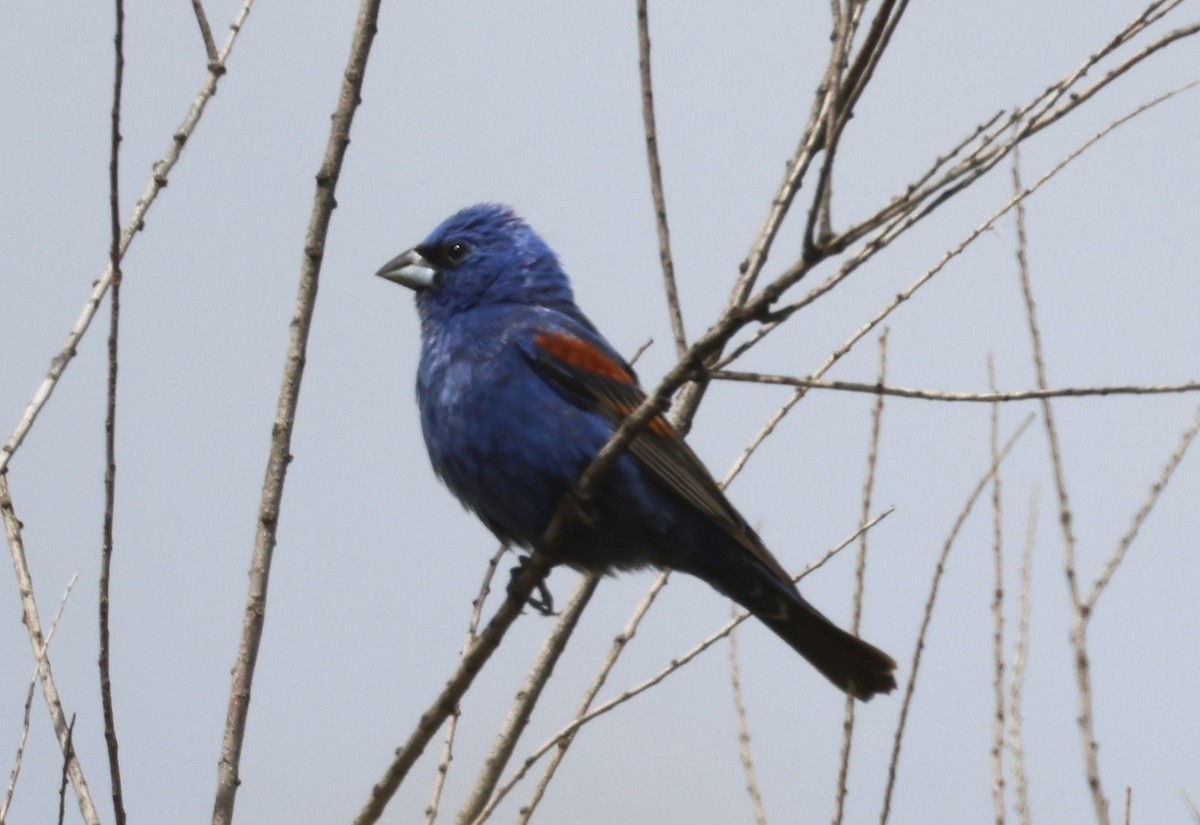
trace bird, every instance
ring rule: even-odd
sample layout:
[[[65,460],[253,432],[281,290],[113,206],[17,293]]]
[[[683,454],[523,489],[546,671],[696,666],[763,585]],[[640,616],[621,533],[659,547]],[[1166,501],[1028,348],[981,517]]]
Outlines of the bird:
[[[535,551],[559,503],[624,419],[646,398],[635,372],[576,304],[571,284],[554,250],[508,205],[485,203],[466,207],[439,224],[423,241],[387,262],[376,275],[414,290],[421,344],[415,389],[423,435],[434,473],[503,543]],[[552,560],[582,571],[603,574],[647,568],[674,570],[695,576],[749,611],[843,692],[863,702],[895,688],[895,662],[886,653],[838,627],[801,596],[791,577],[737,510],[678,431],[661,414],[649,420],[588,498],[581,501],[564,537],[552,550]]]

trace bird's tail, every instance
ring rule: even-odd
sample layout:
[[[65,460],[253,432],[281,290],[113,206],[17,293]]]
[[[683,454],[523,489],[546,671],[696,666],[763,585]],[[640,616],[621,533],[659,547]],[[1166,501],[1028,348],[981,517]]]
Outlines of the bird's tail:
[[[720,555],[712,554],[705,558],[720,558],[723,562],[718,569],[701,569],[697,566],[689,570],[747,609],[802,656],[837,687],[854,698],[865,701],[880,693],[890,693],[896,686],[894,660],[879,649],[838,627],[805,600],[790,581],[781,581],[763,565],[741,553]]]
[[[764,610],[757,606],[747,605],[765,625],[785,641],[837,687],[856,699],[867,701],[878,693],[890,693],[896,686],[894,660],[879,649],[836,626],[796,593],[792,599],[781,594],[774,594],[772,609]]]

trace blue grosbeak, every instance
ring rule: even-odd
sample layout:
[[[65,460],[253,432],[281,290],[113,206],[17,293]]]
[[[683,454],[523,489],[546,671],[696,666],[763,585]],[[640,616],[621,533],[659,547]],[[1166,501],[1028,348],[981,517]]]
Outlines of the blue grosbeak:
[[[423,338],[416,390],[425,441],[435,473],[503,542],[535,548],[559,503],[620,423],[645,397],[631,368],[576,305],[570,284],[553,250],[508,207],[486,204],[468,207],[443,222],[422,243],[387,263],[377,274],[415,290]],[[878,649],[838,628],[801,597],[790,577],[724,495],[702,463],[665,419],[657,416],[640,432],[584,505],[553,557],[577,569],[605,573],[649,567],[675,569],[698,577],[754,614],[839,688],[862,701],[895,688],[894,661]]]

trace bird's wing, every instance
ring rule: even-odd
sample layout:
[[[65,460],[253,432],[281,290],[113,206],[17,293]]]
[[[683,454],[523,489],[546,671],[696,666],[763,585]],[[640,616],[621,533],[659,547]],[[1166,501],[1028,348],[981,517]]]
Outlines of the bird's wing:
[[[533,333],[531,344],[524,348],[537,372],[578,407],[605,418],[614,429],[646,399],[631,369],[621,359],[583,330],[576,334],[542,328]],[[753,533],[727,499],[700,460],[662,415],[655,415],[632,441],[628,451],[676,494],[704,514],[733,538],[781,580],[790,585],[791,578]]]

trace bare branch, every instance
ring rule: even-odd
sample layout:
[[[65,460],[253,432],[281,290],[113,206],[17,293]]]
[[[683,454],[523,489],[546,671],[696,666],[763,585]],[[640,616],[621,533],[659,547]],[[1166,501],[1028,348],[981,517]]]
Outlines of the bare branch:
[[[710,374],[714,380],[719,380],[789,386],[807,389],[821,389],[923,400],[977,403],[1009,402],[1064,397],[1173,394],[1200,391],[1200,380],[1164,385],[1121,385],[1090,387],[1073,387],[1023,390],[1002,392],[993,391],[985,392],[941,391],[887,386],[875,383],[824,380],[815,378],[733,371],[719,370]]]
[[[434,825],[439,811],[440,802],[453,755],[453,748],[458,722],[461,716],[461,709],[456,706],[448,718],[441,756],[436,773],[430,801],[426,809],[425,825]],[[500,560],[509,549],[502,543],[488,562],[478,594],[472,602],[472,610],[465,641],[460,652],[460,660],[473,644],[477,636],[477,631],[482,618],[482,609],[490,590],[492,581]]]
[[[741,611],[733,619],[681,656],[674,659],[654,675],[584,714],[577,716],[527,757],[520,770],[503,787],[514,785],[535,762],[551,749],[572,737],[580,727],[617,707],[658,684],[730,633],[732,629],[750,617],[749,612]],[[889,508],[861,527],[794,577],[792,581],[797,581],[819,568],[849,545],[863,532],[873,527],[894,511]]]
[[[825,156],[820,170],[813,203],[810,209],[804,236],[804,259],[817,261],[823,254],[823,248],[833,234],[830,216],[833,165],[838,147],[846,125],[852,115],[854,106],[869,82],[908,4],[906,0],[883,0],[844,82],[841,82],[841,63],[830,93],[836,97],[827,109],[822,139]],[[866,4],[862,3],[852,9],[846,34],[850,37]],[[844,54],[839,47],[849,48],[849,39],[843,44],[840,39],[835,42],[835,60],[844,60]]]
[[[807,273],[813,264],[803,259],[792,266],[743,307],[740,315],[765,322],[749,339],[715,364],[718,368],[726,366],[756,344],[793,314],[809,305],[837,286],[877,253],[930,214],[945,201],[979,177],[982,172],[923,207],[906,210],[885,209],[856,228],[843,232],[839,239],[846,242],[866,234],[861,228],[878,229],[875,233],[845,259],[837,270],[798,301],[775,309],[771,308],[776,300]],[[1162,103],[1200,84],[1199,80],[1182,85],[1140,105],[1103,128],[1048,170],[1032,185],[1022,190],[968,234],[933,266],[904,290],[852,337],[846,346],[851,346],[909,298],[1017,204],[1037,191],[1072,162],[1117,128]]]
[[[362,84],[379,10],[380,0],[362,0],[325,152],[316,180],[316,191],[307,233],[297,298],[291,323],[288,347],[261,498],[240,644],[234,666],[228,712],[218,768],[218,778],[212,825],[230,824],[239,780],[238,772],[251,694],[252,681],[265,617],[267,590],[287,466],[291,459],[290,448],[319,276],[329,224],[336,204],[334,195],[346,150],[354,114],[360,101]]]
[[[1200,811],[1185,790],[1182,794],[1184,802],[1190,816],[1196,825],[1200,825]]]
[[[1177,447],[1166,463],[1141,506],[1135,514],[1130,526],[1119,542],[1117,547],[1108,560],[1083,603],[1083,614],[1089,618],[1093,614],[1097,601],[1123,559],[1137,533],[1157,501],[1159,496],[1173,474],[1200,428],[1200,410],[1198,410],[1191,423],[1183,434]]]
[[[488,804],[492,795],[540,696],[583,612],[595,591],[600,579],[598,575],[585,575],[579,580],[550,633],[545,640],[534,664],[521,687],[505,721],[457,817],[458,825],[469,825],[482,819],[480,815]]]
[[[855,716],[855,701],[848,696],[844,708],[843,737],[839,755],[839,764],[832,825],[840,825],[843,819]],[[872,410],[866,470],[863,486],[860,523],[866,523],[870,514],[878,455],[878,448],[883,408],[883,395],[878,395]],[[865,575],[867,544],[867,534],[863,533],[860,537],[855,570],[855,583],[849,632],[853,635],[859,635],[865,584]],[[886,379],[887,363],[887,342],[889,329],[885,327],[879,338],[879,362],[877,380],[881,386]]]
[[[64,760],[62,765],[59,792],[58,825],[64,825],[65,817],[65,801],[71,762],[74,756],[73,731],[77,716],[73,713],[67,729],[67,743],[64,752]]]
[[[638,0],[636,9],[639,56],[639,72],[641,88],[642,110],[648,165],[665,293],[677,357],[682,357],[687,349],[686,335],[674,271],[657,139],[650,60],[650,44],[648,24],[647,0]]]
[[[583,696],[576,710],[575,719],[580,719],[585,715],[606,681],[617,660],[635,634],[643,618],[669,580],[669,572],[663,571],[638,604],[623,630],[614,637],[610,650]],[[574,732],[558,742],[557,747],[525,805],[521,808],[516,821],[517,825],[527,825],[566,754],[574,740]],[[514,773],[493,797],[484,816],[523,778],[534,763],[535,759],[526,759],[519,770]]]
[[[892,798],[894,791],[902,742],[915,691],[923,651],[946,562],[959,532],[973,508],[975,503],[997,471],[1002,462],[1033,420],[1035,415],[1031,414],[1025,418],[1005,444],[999,455],[973,488],[955,521],[943,545],[933,576],[914,650],[910,672],[906,685],[893,744],[880,819],[881,825],[885,825],[890,815]]]
[[[3,801],[0,805],[0,823],[4,823],[14,795],[22,764],[24,750],[30,727],[33,697],[38,682],[39,668],[36,664],[28,686],[24,709],[22,727],[13,767],[10,773],[10,778]],[[73,574],[67,585],[45,640],[45,646],[38,657],[39,662],[46,654],[56,632],[70,594],[78,578],[78,574]]]
[[[442,722],[454,712],[458,702],[470,687],[483,665],[496,650],[511,624],[516,620],[537,583],[543,581],[553,563],[545,553],[534,553],[510,583],[507,597],[484,629],[464,653],[459,665],[442,690],[422,715],[406,742],[398,748],[380,780],[373,785],[369,798],[354,820],[354,825],[366,825],[377,822],[392,797]],[[557,541],[564,520],[556,515],[547,531],[550,541]]]
[[[1062,533],[1064,553],[1064,572],[1067,580],[1073,618],[1071,634],[1078,691],[1079,714],[1078,719],[1084,753],[1085,773],[1098,825],[1108,825],[1108,803],[1102,789],[1096,752],[1098,747],[1094,735],[1088,658],[1086,650],[1086,622],[1076,574],[1076,542],[1072,526],[1072,513],[1062,463],[1058,435],[1049,398],[1042,398],[1041,402],[1059,508],[1059,521]],[[1047,387],[1046,373],[1035,303],[1029,274],[1023,202],[1018,202],[1015,214],[1017,237],[1016,257],[1032,347],[1033,364],[1037,385],[1041,390]],[[1012,157],[1012,183],[1014,192],[1022,192],[1019,151],[1014,151]]]
[[[225,65],[237,36],[254,0],[243,0],[243,4],[230,27],[230,32],[215,67],[210,67],[207,76],[182,123],[173,135],[171,143],[163,157],[154,165],[154,171],[148,184],[121,236],[120,253],[122,259],[135,234],[144,228],[146,214],[159,193],[167,184],[169,174],[179,159],[184,145],[194,130],[208,102],[215,93],[218,80],[225,71]],[[112,282],[114,272],[110,264],[94,285],[80,315],[69,332],[64,346],[52,359],[48,373],[39,385],[8,440],[0,448],[0,472],[6,469],[12,456],[23,442],[37,417],[49,399],[67,366],[76,354],[76,347],[88,328]]]
[[[746,781],[746,789],[751,803],[756,825],[768,825],[750,747],[750,738],[747,715],[742,692],[737,651],[737,635],[735,626],[729,633],[728,657],[739,747],[739,755]],[[730,602],[731,617],[736,618],[738,610],[735,604]]]
[[[220,65],[221,61],[217,52],[211,29],[201,0],[191,0],[205,48],[210,69],[214,66]]]
[[[53,677],[47,650],[47,642],[43,636],[30,573],[24,549],[20,522],[16,516],[8,485],[6,472],[0,471],[0,513],[5,523],[6,535],[13,562],[23,613],[23,622],[27,630],[53,727],[64,757],[65,769],[73,787],[83,820],[88,825],[99,825],[100,821],[89,791],[82,768],[71,744],[71,731]]]
[[[1018,626],[1010,680],[1008,714],[1008,744],[1012,759],[1012,768],[1016,813],[1022,825],[1031,825],[1028,785],[1024,759],[1023,724],[1021,705],[1025,668],[1028,657],[1032,576],[1032,556],[1038,518],[1038,490],[1036,486],[1031,491],[1020,574],[1020,593],[1018,603]]]
[[[1003,616],[1003,514],[1001,488],[1001,474],[997,470],[992,479],[993,558],[993,596],[991,605],[993,622],[994,706],[993,736],[991,748],[991,758],[993,778],[993,805],[996,825],[1004,825],[1006,813],[1004,787],[1003,753],[1005,722]],[[991,404],[989,444],[993,462],[999,462],[999,402]],[[989,389],[995,392],[995,374],[993,358],[989,355],[987,365]]]
[[[110,233],[110,252],[109,265],[112,275],[110,298],[110,327],[107,345],[108,369],[104,446],[105,450],[104,507],[102,530],[102,549],[98,590],[98,621],[99,641],[98,664],[102,712],[110,778],[110,787],[116,825],[125,825],[126,817],[124,806],[110,668],[110,577],[114,545],[113,536],[116,484],[115,440],[119,342],[120,298],[122,277],[120,248],[119,171],[120,123],[124,62],[124,0],[115,0],[114,73],[111,122],[109,173]]]

